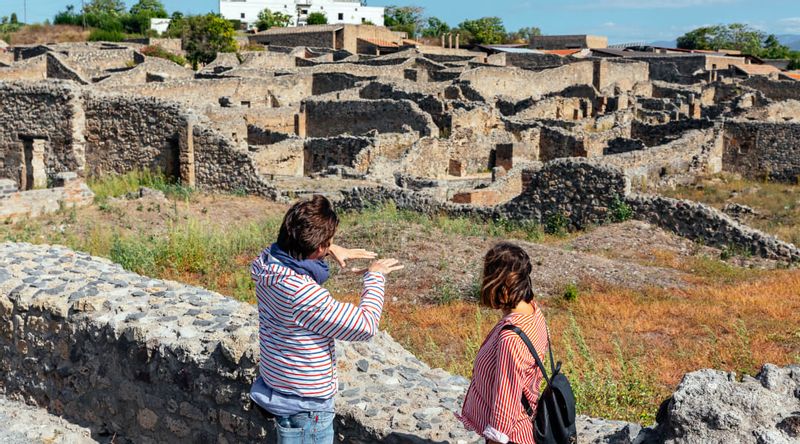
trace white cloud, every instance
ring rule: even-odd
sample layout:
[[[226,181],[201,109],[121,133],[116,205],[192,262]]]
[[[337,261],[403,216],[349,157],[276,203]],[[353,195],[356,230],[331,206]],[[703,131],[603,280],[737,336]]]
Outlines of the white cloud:
[[[800,17],[793,17],[791,18],[786,18],[779,20],[779,22],[783,28],[783,31],[787,33],[800,33]]]
[[[572,6],[576,9],[608,9],[612,8],[625,9],[670,9],[687,8],[717,5],[735,3],[740,0],[600,0],[589,3]]]

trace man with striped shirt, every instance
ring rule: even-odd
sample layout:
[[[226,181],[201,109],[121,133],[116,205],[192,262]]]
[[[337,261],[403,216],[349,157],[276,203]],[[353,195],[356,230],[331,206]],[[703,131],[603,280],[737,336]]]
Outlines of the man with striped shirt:
[[[348,259],[374,259],[376,254],[361,250],[349,250],[331,243],[338,226],[338,218],[330,202],[325,197],[317,195],[310,200],[297,203],[287,213],[281,226],[277,242],[264,251],[252,264],[251,273],[256,285],[259,314],[259,337],[260,351],[259,374],[251,390],[251,397],[257,405],[275,417],[278,439],[280,444],[333,443],[334,397],[338,389],[334,340],[355,341],[368,341],[377,331],[383,307],[385,275],[402,268],[395,259],[377,260],[364,271],[364,288],[359,306],[337,302],[322,285],[330,276],[325,257],[330,256],[344,268]]]

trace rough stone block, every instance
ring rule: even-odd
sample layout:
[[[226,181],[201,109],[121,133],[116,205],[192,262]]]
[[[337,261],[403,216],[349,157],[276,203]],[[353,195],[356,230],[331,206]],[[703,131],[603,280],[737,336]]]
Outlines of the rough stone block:
[[[477,190],[475,191],[466,192],[455,194],[452,199],[452,202],[462,204],[467,204],[483,206],[493,206],[500,203],[500,197],[499,193],[493,190]]]

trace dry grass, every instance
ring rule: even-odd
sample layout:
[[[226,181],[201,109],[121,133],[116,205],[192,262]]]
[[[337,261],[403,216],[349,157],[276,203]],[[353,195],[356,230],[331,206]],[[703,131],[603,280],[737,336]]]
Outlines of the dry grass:
[[[550,325],[557,355],[572,379],[583,414],[650,423],[660,401],[669,394],[684,373],[706,367],[753,373],[764,363],[786,364],[800,360],[800,270],[754,271],[733,266],[712,258],[697,255],[688,258],[665,253],[652,259],[661,266],[683,270],[695,276],[695,286],[683,291],[648,290],[638,291],[581,281],[571,300],[553,299],[541,301]],[[114,203],[107,198],[94,208],[74,210],[15,225],[0,225],[0,239],[62,244],[112,259],[140,273],[206,287],[244,301],[253,302],[253,285],[248,276],[248,264],[274,237],[285,207],[250,198],[197,195],[175,199],[169,202],[141,201]],[[343,216],[340,242],[403,257],[409,266],[389,279],[386,310],[381,326],[426,363],[469,377],[476,351],[500,314],[476,306],[474,284],[481,262],[473,245],[490,238],[521,238],[558,243],[533,227],[478,223],[463,219],[427,218],[390,208]],[[337,297],[356,303],[360,284],[358,277],[335,271],[329,287]],[[110,196],[128,191],[128,183],[92,184]]]
[[[65,25],[37,25],[25,26],[20,30],[9,35],[9,44],[20,45],[71,42],[83,42],[87,41],[90,31],[77,26]]]
[[[667,190],[663,194],[676,198],[693,200],[705,203],[720,209],[728,203],[735,203],[752,207],[758,212],[759,216],[748,218],[745,222],[754,227],[774,235],[785,241],[800,245],[800,186],[796,185],[768,182],[762,182],[742,179],[733,175],[723,174],[705,180],[693,186],[679,187],[674,190]]]

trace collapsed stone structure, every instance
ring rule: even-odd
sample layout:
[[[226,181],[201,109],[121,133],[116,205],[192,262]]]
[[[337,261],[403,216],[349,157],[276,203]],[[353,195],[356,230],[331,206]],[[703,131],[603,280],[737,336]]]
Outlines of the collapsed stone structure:
[[[158,170],[190,186],[223,191],[242,191],[274,199],[322,191],[350,206],[400,196],[408,208],[457,208],[457,213],[489,217],[530,218],[545,225],[551,217],[565,218],[570,229],[603,222],[620,202],[633,208],[634,216],[715,246],[733,246],[775,259],[796,261],[799,249],[738,224],[713,208],[658,199],[659,189],[723,171],[794,183],[800,175],[800,129],[793,100],[800,98],[800,82],[763,78],[707,80],[700,65],[676,84],[653,72],[664,68],[651,59],[594,57],[583,51],[567,57],[536,53],[499,57],[463,50],[419,46],[381,56],[352,54],[343,49],[267,46],[264,51],[222,55],[198,72],[140,54],[140,43],[44,45],[14,48],[16,62],[0,69],[0,175],[24,190],[32,186],[22,178],[29,165],[40,178],[73,171],[81,177],[149,168]],[[618,182],[611,188],[599,185],[611,167]],[[657,62],[685,63],[686,59],[661,56]]]

